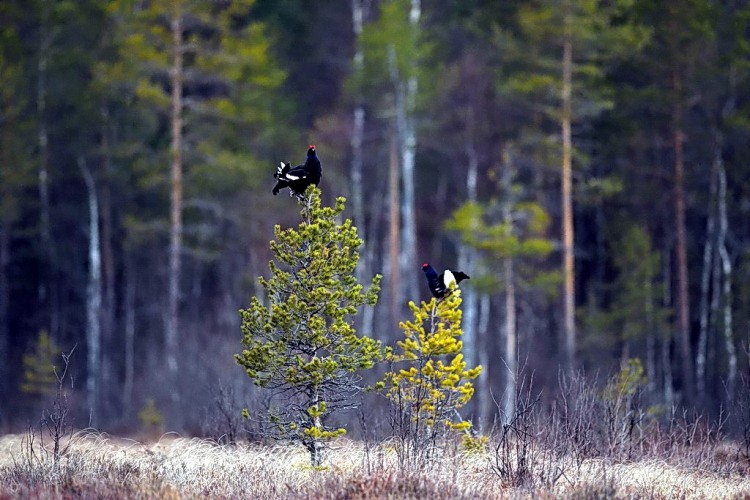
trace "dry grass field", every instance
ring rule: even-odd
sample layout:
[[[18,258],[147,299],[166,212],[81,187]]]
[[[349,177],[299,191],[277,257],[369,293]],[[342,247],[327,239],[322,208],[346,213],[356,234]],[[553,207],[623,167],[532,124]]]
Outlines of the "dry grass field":
[[[514,475],[499,471],[496,451],[492,444],[485,450],[468,452],[452,451],[420,470],[402,470],[392,445],[385,443],[370,446],[344,439],[335,442],[327,454],[327,467],[316,469],[309,466],[309,456],[302,447],[249,445],[221,446],[210,441],[166,435],[155,442],[137,442],[95,433],[78,432],[66,443],[56,464],[48,443],[30,442],[29,435],[7,435],[0,438],[0,498],[56,499],[61,498],[313,498],[317,499],[424,498],[444,499],[473,498],[750,498],[750,478],[747,465],[732,446],[725,443],[701,450],[704,455],[698,466],[680,465],[679,460],[614,461],[602,459],[575,460],[538,451],[530,456],[526,478],[511,485],[507,479]]]

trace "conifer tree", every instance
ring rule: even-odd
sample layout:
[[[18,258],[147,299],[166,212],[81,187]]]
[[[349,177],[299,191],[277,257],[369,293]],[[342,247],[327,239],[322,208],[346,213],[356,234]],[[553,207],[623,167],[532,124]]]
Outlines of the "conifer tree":
[[[32,353],[27,354],[23,356],[23,381],[20,387],[21,391],[25,393],[37,395],[50,395],[55,392],[56,372],[55,358],[61,353],[60,349],[46,331],[42,330],[39,334]]]
[[[386,394],[395,407],[395,428],[399,441],[398,452],[402,467],[408,465],[423,465],[424,461],[434,457],[443,439],[453,432],[469,430],[471,423],[462,419],[457,410],[469,402],[474,393],[472,381],[480,374],[482,367],[467,368],[462,353],[463,343],[458,339],[462,335],[461,322],[462,317],[460,291],[454,288],[453,292],[444,299],[422,302],[419,307],[413,302],[409,303],[415,319],[399,323],[405,338],[397,343],[398,351],[387,354],[394,370],[387,372],[384,379]]]
[[[253,297],[249,308],[240,311],[244,350],[236,355],[236,359],[256,385],[272,392],[271,405],[265,415],[246,409],[245,415],[264,420],[274,437],[300,442],[309,450],[312,466],[321,466],[325,441],[344,434],[346,430],[328,425],[327,418],[336,412],[357,406],[357,397],[362,388],[359,370],[370,368],[382,357],[380,342],[366,336],[358,336],[353,324],[353,317],[363,305],[374,306],[379,296],[381,275],[374,276],[368,288],[357,282],[354,274],[359,258],[358,249],[362,243],[350,219],[337,222],[345,207],[345,198],[338,197],[333,207],[321,207],[320,190],[311,186],[302,201],[302,220],[297,228],[275,227],[275,238],[270,245],[275,258],[269,263],[271,278],[259,280],[267,295],[268,305],[260,297]]]

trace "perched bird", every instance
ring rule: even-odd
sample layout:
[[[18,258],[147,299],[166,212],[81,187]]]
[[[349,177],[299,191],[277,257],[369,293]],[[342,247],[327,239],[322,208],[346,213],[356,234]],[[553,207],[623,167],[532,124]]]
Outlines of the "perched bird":
[[[434,297],[439,298],[444,298],[449,291],[452,284],[458,285],[458,283],[465,279],[471,279],[468,275],[460,271],[452,271],[447,269],[442,273],[438,275],[436,271],[427,263],[422,264],[422,270],[423,270],[427,279],[429,288]]]
[[[276,196],[282,188],[290,187],[290,196],[302,196],[309,185],[313,184],[317,186],[321,180],[322,170],[320,161],[317,156],[315,145],[310,145],[307,154],[305,163],[292,168],[290,164],[281,162],[274,176],[278,180],[272,191]]]

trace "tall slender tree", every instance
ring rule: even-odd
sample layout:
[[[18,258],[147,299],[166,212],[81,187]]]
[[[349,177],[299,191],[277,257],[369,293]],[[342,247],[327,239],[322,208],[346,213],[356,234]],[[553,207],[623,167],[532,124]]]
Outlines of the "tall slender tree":
[[[79,168],[85,182],[89,209],[89,228],[88,275],[86,296],[86,335],[87,357],[86,395],[90,416],[90,424],[96,426],[99,418],[101,409],[102,349],[101,322],[102,289],[101,282],[101,256],[99,218],[99,199],[94,178],[83,157],[79,157]]]
[[[525,97],[535,103],[533,116],[539,116],[538,109],[543,111],[542,117],[549,128],[554,123],[559,132],[559,154],[550,155],[560,160],[561,213],[560,217],[563,283],[563,342],[567,365],[570,370],[576,365],[577,338],[575,319],[575,279],[574,174],[573,158],[577,158],[572,127],[580,121],[592,118],[611,106],[611,90],[606,84],[604,69],[601,63],[642,45],[646,32],[637,25],[624,23],[620,19],[629,2],[614,2],[606,6],[592,0],[565,0],[561,2],[541,1],[523,5],[519,8],[517,20],[522,42],[534,56],[512,63],[522,65],[503,85],[506,91]],[[520,55],[514,52],[510,58]]]
[[[217,230],[228,222],[237,223],[238,216],[215,209],[217,199],[237,196],[240,186],[256,183],[255,171],[260,165],[255,155],[244,150],[266,147],[277,127],[269,126],[272,122],[287,123],[274,115],[274,108],[283,110],[274,94],[285,76],[270,56],[269,44],[261,24],[254,22],[251,13],[253,0],[247,0],[219,6],[197,1],[151,2],[143,9],[127,13],[125,55],[138,73],[135,94],[141,101],[151,103],[160,119],[168,121],[169,139],[168,155],[160,136],[156,137],[161,160],[169,165],[168,177],[169,208],[167,296],[164,318],[164,360],[170,375],[177,376],[180,338],[188,329],[180,326],[182,296],[184,283],[183,270],[186,256],[207,254],[199,247],[203,242],[196,227],[210,227],[204,220],[207,216],[220,220]],[[191,216],[186,219],[186,208],[193,208]],[[206,246],[217,245],[217,241],[207,241]],[[179,393],[176,389],[172,394],[175,402]],[[192,259],[190,266],[196,266],[198,259]]]
[[[469,202],[458,208],[446,223],[446,228],[459,233],[464,243],[475,248],[485,256],[488,267],[494,275],[490,280],[502,288],[504,299],[504,319],[501,335],[492,335],[498,342],[497,351],[502,353],[502,363],[490,364],[501,367],[503,382],[503,419],[511,419],[515,413],[517,378],[519,374],[518,353],[517,296],[524,290],[544,284],[555,283],[556,273],[551,274],[531,269],[530,263],[544,259],[552,250],[552,243],[544,236],[550,219],[538,204],[521,200],[519,190],[513,185],[516,174],[515,153],[512,143],[504,148],[499,199],[485,205]]]
[[[417,104],[422,70],[421,63],[427,50],[421,30],[421,2],[417,0],[388,0],[380,5],[379,19],[365,26],[360,39],[365,60],[361,73],[355,76],[366,96],[372,97],[376,94],[387,96],[376,104],[385,110],[395,126],[382,136],[389,137],[395,133],[399,174],[398,183],[390,185],[399,190],[397,197],[400,205],[399,250],[399,274],[406,275],[412,272],[416,261],[417,231],[415,189],[415,159],[417,144]],[[395,301],[401,307],[405,302],[404,297],[416,295],[415,280],[404,280],[397,285]]]

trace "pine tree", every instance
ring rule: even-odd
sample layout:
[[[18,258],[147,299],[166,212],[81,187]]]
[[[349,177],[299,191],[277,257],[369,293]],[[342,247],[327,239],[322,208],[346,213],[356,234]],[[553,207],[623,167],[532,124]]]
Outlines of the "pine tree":
[[[469,402],[474,393],[472,381],[480,374],[482,367],[467,368],[462,353],[463,343],[458,339],[462,335],[461,324],[462,314],[460,292],[455,288],[452,294],[441,300],[434,299],[418,306],[413,302],[409,303],[415,319],[399,323],[406,339],[396,343],[401,352],[389,353],[388,358],[394,368],[385,375],[384,384],[387,396],[395,406],[395,427],[399,440],[398,453],[402,465],[422,465],[424,461],[434,457],[443,439],[453,432],[468,430],[472,423],[462,420],[457,410]]]
[[[55,392],[56,374],[55,358],[61,353],[60,349],[50,337],[46,331],[42,330],[39,334],[32,353],[27,354],[23,356],[23,381],[20,387],[21,391],[25,393],[37,395],[50,395]]]
[[[376,274],[367,289],[356,281],[354,274],[359,258],[358,249],[362,243],[350,219],[337,222],[344,209],[346,199],[338,197],[333,207],[321,207],[320,190],[311,186],[302,202],[302,220],[298,227],[283,229],[277,225],[271,247],[275,259],[269,263],[271,274],[269,279],[259,278],[270,302],[267,306],[260,297],[253,297],[249,308],[241,310],[244,351],[236,355],[236,359],[256,385],[272,392],[271,406],[265,416],[248,410],[245,415],[259,418],[267,422],[274,437],[300,442],[309,450],[312,466],[321,466],[325,441],[344,434],[345,430],[327,425],[328,417],[339,411],[356,407],[358,394],[363,389],[358,371],[372,367],[382,356],[380,343],[370,337],[357,335],[352,318],[363,305],[374,306],[378,298],[381,276]]]

